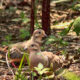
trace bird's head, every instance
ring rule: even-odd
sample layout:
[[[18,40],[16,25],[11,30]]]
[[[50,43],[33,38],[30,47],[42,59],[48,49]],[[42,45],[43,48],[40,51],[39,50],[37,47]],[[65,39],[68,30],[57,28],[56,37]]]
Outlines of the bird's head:
[[[29,52],[30,53],[36,53],[40,51],[40,47],[39,44],[33,42],[33,43],[28,44],[24,49],[24,50]]]
[[[47,36],[44,30],[40,29],[38,29],[34,31],[32,36],[33,36],[34,41],[41,44],[42,40],[47,37]]]

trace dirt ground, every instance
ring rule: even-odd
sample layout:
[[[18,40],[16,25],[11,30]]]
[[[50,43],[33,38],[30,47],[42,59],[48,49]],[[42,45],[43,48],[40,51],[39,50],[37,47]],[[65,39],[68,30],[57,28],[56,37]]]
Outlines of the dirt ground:
[[[12,19],[19,17],[19,13],[22,11],[26,11],[25,12],[28,18],[30,18],[30,7],[28,6],[23,6],[25,7],[18,6],[18,9],[15,11],[2,10],[0,13],[0,47],[2,47],[2,42],[5,41],[6,41],[5,36],[9,34],[13,35],[12,36],[12,38],[11,43],[15,43],[17,42],[24,41],[24,39],[20,39],[19,36],[20,32],[19,34],[19,30],[22,28],[26,28],[27,30],[27,26],[30,26],[30,22],[25,25],[21,25],[23,24],[19,21],[17,22],[12,21]],[[63,22],[68,22],[73,19],[74,19],[79,16],[80,16],[80,12],[78,11],[74,11],[70,9],[71,4],[69,3],[64,3],[64,5],[60,4],[57,4],[51,3],[51,11],[50,15],[51,21],[51,28],[53,25],[53,29],[51,31],[53,32],[50,34],[57,36],[57,32],[63,30],[63,27],[59,29],[54,28],[55,26],[54,24],[58,22],[58,23]],[[48,47],[45,47],[45,50],[52,51],[53,53],[60,52],[66,48],[66,51],[71,55],[73,55],[77,53],[79,48],[80,48],[80,36],[77,36],[74,32],[70,32],[68,35],[63,37],[63,40],[67,41],[68,43],[69,41],[69,45],[67,46],[58,48],[53,45],[49,44]],[[0,55],[0,80],[11,80],[13,79],[12,75],[7,66],[6,63],[5,59],[3,59]],[[78,63],[71,64],[68,69],[71,71],[75,72],[76,74],[80,76],[80,62],[76,62]],[[39,23],[40,22],[41,24],[41,10],[40,12],[41,8],[38,12]],[[26,41],[26,38],[25,39]],[[79,59],[80,61],[80,58]],[[13,70],[13,67],[12,68]],[[15,72],[15,69],[14,70]]]

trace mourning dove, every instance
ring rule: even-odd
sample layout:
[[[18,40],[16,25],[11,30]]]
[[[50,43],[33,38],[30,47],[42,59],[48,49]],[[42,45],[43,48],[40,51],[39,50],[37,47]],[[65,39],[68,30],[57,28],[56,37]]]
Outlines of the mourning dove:
[[[34,31],[32,36],[30,40],[22,42],[21,42],[14,44],[13,44],[8,47],[12,47],[11,48],[9,52],[10,54],[10,59],[9,57],[10,61],[11,62],[20,62],[22,58],[24,52],[23,51],[30,43],[34,43],[34,42],[40,45],[41,45],[42,41],[43,38],[46,37],[45,31],[41,29],[38,29]]]
[[[44,31],[45,30],[39,29],[38,29],[34,31],[32,36],[30,40],[24,42],[20,42],[10,46],[12,47],[10,50],[11,59],[12,58],[16,58],[20,57],[18,58],[22,57],[22,54],[20,53],[24,53],[21,51],[26,49],[25,48],[31,43],[35,43],[34,42],[40,45],[41,45],[42,41],[43,38],[47,36],[46,35]],[[18,55],[18,53],[19,53],[19,54]]]
[[[10,44],[12,45],[8,46],[12,48],[15,47],[19,49],[23,49],[29,44],[33,42],[38,43],[40,46],[42,42],[42,39],[47,36],[45,33],[45,31],[41,29],[38,29],[34,31],[32,36],[31,39],[27,40],[28,41],[21,42],[14,44]]]
[[[36,43],[32,43],[29,45],[28,46],[26,49],[30,52],[29,53],[30,67],[32,70],[35,66],[36,68],[40,62],[41,63],[45,66],[43,67],[49,67],[50,69],[52,63],[52,67],[54,72],[62,66],[62,61],[60,57],[56,55],[51,52],[43,51],[43,53],[40,49],[40,46]]]

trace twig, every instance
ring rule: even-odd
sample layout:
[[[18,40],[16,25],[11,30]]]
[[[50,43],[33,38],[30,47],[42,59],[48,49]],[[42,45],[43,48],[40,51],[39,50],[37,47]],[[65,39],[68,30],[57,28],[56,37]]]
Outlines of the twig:
[[[6,61],[0,60],[0,63],[6,63]]]
[[[11,68],[9,64],[8,57],[8,51],[6,54],[6,60],[8,68],[11,72],[13,76],[14,79],[14,74],[12,69]]]

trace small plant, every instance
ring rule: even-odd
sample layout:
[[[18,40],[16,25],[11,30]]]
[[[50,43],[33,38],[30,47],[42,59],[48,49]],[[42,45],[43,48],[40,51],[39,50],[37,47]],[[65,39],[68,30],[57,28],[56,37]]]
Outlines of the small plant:
[[[44,68],[44,67],[40,62],[36,68],[35,66],[35,69],[38,73],[40,75],[45,74],[43,73],[49,72],[50,69],[48,68]]]
[[[13,19],[12,21],[20,21],[24,24],[28,23],[30,20],[27,18],[25,13],[23,12],[20,13],[20,18]]]
[[[43,64],[39,63],[37,67],[35,67],[35,69],[38,73],[40,75],[38,79],[40,80],[43,79],[47,79],[54,78],[54,77],[53,73],[52,75],[48,75],[46,74],[50,72],[50,68],[44,68]],[[45,76],[43,78],[43,74],[45,74]]]
[[[72,27],[73,27],[73,31],[76,32],[76,33],[79,37],[80,31],[80,17],[76,18],[73,22],[72,21],[68,28],[65,29],[61,32],[60,33],[61,36],[64,36],[68,34]]]
[[[63,76],[68,80],[80,80],[80,76],[79,78],[75,73],[67,71],[66,72]]]
[[[24,74],[19,71],[17,73],[16,71],[15,79],[13,80],[28,80]]]
[[[11,44],[12,35],[7,35],[6,37],[5,35],[5,40],[7,41],[3,41],[2,44],[2,45],[6,45]]]
[[[80,55],[80,49],[79,47],[78,52]]]
[[[28,64],[29,66],[29,60],[28,55],[25,54],[27,53],[24,53],[19,66],[18,71],[17,71],[15,76],[15,80],[20,80],[18,79],[23,80],[28,80],[26,76],[25,76],[23,72],[22,74],[22,67],[24,66],[23,63],[24,59],[26,58]]]
[[[76,4],[73,8],[73,10],[78,11],[80,11],[80,4]]]
[[[51,35],[50,35],[48,39],[47,37],[47,40],[45,44],[47,44],[47,45],[55,42],[60,44],[60,45],[64,46],[68,45],[68,42],[67,42],[63,40],[61,39],[63,38],[56,38],[55,36]]]
[[[61,53],[61,54],[66,56],[67,52],[66,50],[62,50]]]
[[[25,39],[25,38],[30,36],[30,33],[28,29],[28,31],[25,29],[20,29],[20,36],[19,37],[23,39]]]
[[[73,31],[75,31],[78,36],[80,33],[80,17],[79,17],[75,19],[73,24],[74,28]]]
[[[59,32],[60,36],[64,36],[68,34],[72,27],[73,23],[72,21],[70,24],[70,25],[61,32],[60,33]]]
[[[50,34],[49,38],[45,39],[47,40],[45,44],[47,44],[47,45],[52,43],[58,40],[55,36],[51,35]]]

